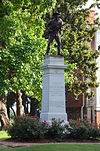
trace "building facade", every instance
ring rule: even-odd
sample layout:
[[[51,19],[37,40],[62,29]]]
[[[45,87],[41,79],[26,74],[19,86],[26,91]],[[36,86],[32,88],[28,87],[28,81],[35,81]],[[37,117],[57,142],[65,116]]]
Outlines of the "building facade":
[[[96,112],[96,122],[100,124],[100,84],[98,88],[96,88],[96,108],[95,106]],[[98,50],[98,46],[100,45],[100,29],[96,32],[95,37],[95,50]],[[99,58],[97,60],[98,66],[97,77],[97,81],[100,82],[100,55]]]

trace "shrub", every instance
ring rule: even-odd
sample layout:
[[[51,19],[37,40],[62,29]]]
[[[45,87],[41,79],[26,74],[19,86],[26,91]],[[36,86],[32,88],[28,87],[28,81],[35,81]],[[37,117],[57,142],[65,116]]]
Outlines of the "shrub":
[[[91,123],[90,125],[90,129],[89,134],[91,138],[95,139],[99,137],[100,137],[100,126],[96,125],[98,124]]]
[[[33,140],[45,138],[56,140],[62,140],[67,132],[67,128],[65,128],[65,127],[62,123],[64,122],[62,121],[58,121],[54,119],[53,119],[51,123],[49,124],[45,121],[41,122],[38,118],[34,117],[31,117],[28,116],[24,117],[17,117],[12,125],[8,129],[8,133],[13,139],[24,140]]]
[[[94,123],[89,123],[88,121],[84,120],[80,120],[74,121],[76,120],[71,120],[69,121],[70,125],[73,129],[70,130],[70,136],[71,138],[80,139],[91,139],[89,138],[95,139],[100,136],[100,130],[98,125]]]
[[[58,121],[54,119],[52,119],[52,122],[49,126],[48,124],[48,128],[47,131],[46,136],[51,139],[62,140],[64,137],[64,126],[62,125],[63,121],[58,120],[60,121]]]
[[[71,124],[72,128],[70,132],[70,136],[73,138],[78,139],[85,139],[89,138],[88,129],[82,122],[78,121],[70,121],[70,126]]]
[[[8,133],[13,139],[24,140],[33,140],[37,139],[44,138],[44,136],[46,132],[46,124],[43,124],[45,123],[39,121],[38,118],[34,117],[31,117],[27,116],[25,117],[17,117],[15,120],[15,121],[12,126],[8,128]]]
[[[26,116],[24,117],[17,117],[12,125],[8,129],[8,133],[13,139],[24,140],[29,140],[44,139],[44,138],[48,139],[52,139],[57,141],[61,141],[66,139],[70,137],[70,138],[77,139],[91,139],[89,138],[96,139],[98,137],[100,137],[100,130],[98,125],[89,123],[88,121],[80,120],[74,121],[76,120],[70,120],[69,123],[72,128],[73,129],[69,129],[68,127],[69,126],[63,123],[65,122],[58,120],[60,121],[53,119],[51,123],[49,124],[45,121],[41,121],[36,117],[32,117]]]

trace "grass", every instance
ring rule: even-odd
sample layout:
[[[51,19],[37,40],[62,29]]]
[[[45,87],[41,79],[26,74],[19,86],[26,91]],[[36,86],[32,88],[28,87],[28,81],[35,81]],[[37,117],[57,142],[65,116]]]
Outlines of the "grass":
[[[0,139],[6,139],[10,138],[10,135],[9,137],[6,131],[0,131]]]
[[[100,151],[100,145],[96,144],[46,144],[44,145],[35,145],[28,147],[17,147],[15,148],[7,147],[0,145],[0,151],[23,151],[21,150],[28,151],[83,151],[81,150],[90,151]],[[5,139],[10,138],[10,135],[9,137],[6,131],[0,131],[0,139]]]
[[[0,146],[0,151],[23,151],[21,150],[28,151],[83,151],[81,150],[90,151],[100,151],[100,145],[96,144],[78,144],[80,145],[76,144],[47,144],[45,145],[35,145],[28,147],[21,147],[13,148]]]

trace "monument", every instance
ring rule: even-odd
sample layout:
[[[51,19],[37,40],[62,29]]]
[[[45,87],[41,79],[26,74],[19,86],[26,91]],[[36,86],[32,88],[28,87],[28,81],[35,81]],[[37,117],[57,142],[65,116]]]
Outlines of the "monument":
[[[47,48],[46,53],[47,56],[48,54],[50,49],[50,45],[54,39],[56,40],[57,44],[58,51],[58,55],[61,55],[61,31],[63,27],[63,23],[61,18],[59,18],[59,14],[60,15],[57,10],[55,11],[54,11],[53,15],[53,19],[49,21],[50,22],[46,24],[46,31],[45,35],[48,35],[49,36]]]
[[[62,21],[59,17],[58,18],[59,14],[56,10],[53,14],[53,16],[54,18],[49,22],[47,26],[46,26],[49,37],[46,54],[44,58],[43,65],[41,68],[43,71],[43,81],[42,98],[42,110],[40,116],[40,117],[42,121],[46,120],[47,122],[51,122],[53,118],[57,119],[58,120],[64,120],[64,122],[67,122],[66,106],[65,97],[65,86],[64,73],[64,69],[68,68],[66,67],[68,66],[64,65],[64,58],[61,54],[61,37]],[[57,41],[58,55],[48,55],[50,49],[50,45],[51,43],[54,39]]]

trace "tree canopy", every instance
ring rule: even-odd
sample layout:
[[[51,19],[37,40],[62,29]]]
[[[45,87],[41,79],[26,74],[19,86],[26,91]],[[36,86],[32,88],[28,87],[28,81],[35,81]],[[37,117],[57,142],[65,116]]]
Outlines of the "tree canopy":
[[[97,65],[95,61],[99,54],[99,52],[94,52],[89,45],[97,29],[98,28],[94,26],[96,24],[98,24],[98,19],[94,20],[94,24],[94,25],[89,24],[88,20],[90,9],[93,5],[89,8],[82,8],[88,0],[74,0],[76,1],[70,0],[31,0],[2,0],[0,3],[0,95],[5,94],[11,91],[15,92],[18,90],[22,90],[26,92],[28,96],[33,96],[39,99],[41,98],[42,80],[42,75],[40,70],[40,66],[43,62],[43,57],[46,50],[46,46],[47,42],[43,36],[43,34],[45,27],[45,15],[47,19],[48,15],[52,14],[52,10],[56,7],[61,14],[62,19],[64,23],[62,35],[62,52],[65,57],[65,61],[68,65],[68,68],[65,74],[66,80],[66,84],[70,92],[74,92],[75,97],[78,97],[81,93],[85,93],[92,98],[93,94],[94,93],[88,94],[88,88],[93,88],[99,85],[96,81],[96,75]],[[55,41],[51,48],[51,52],[55,53],[55,46],[54,48]],[[89,78],[88,83],[86,82]]]
[[[89,22],[89,17],[91,9],[92,8],[97,5],[97,2],[93,3],[89,8],[84,7],[86,4],[88,0],[81,0],[83,1],[77,0],[74,1],[70,0],[57,0],[57,2],[56,6],[61,13],[61,15],[63,18],[64,24],[62,38],[62,49],[65,56],[65,60],[69,61],[68,62],[68,64],[74,64],[74,66],[73,70],[69,70],[69,72],[66,72],[66,79],[67,87],[69,92],[73,92],[76,99],[77,99],[80,94],[84,93],[90,98],[94,97],[95,93],[95,91],[88,91],[89,89],[93,89],[98,86],[96,74],[97,69],[98,69],[97,65],[96,60],[100,53],[99,51],[96,51],[92,50],[91,45],[92,40],[98,28],[99,19],[96,15],[96,12],[94,18],[93,23]],[[65,53],[68,52],[70,53]]]
[[[46,46],[46,40],[42,37],[45,25],[44,24],[44,20],[43,22],[42,16],[46,11],[50,11],[55,5],[55,0],[51,1],[52,0],[45,1],[47,0],[22,0],[18,1],[12,0],[2,0],[0,3],[0,94],[2,94],[7,93],[11,91],[15,92],[18,90],[22,90],[26,92],[28,96],[33,96],[40,99],[41,93],[41,80],[42,76],[40,72],[40,65],[42,64],[43,60],[43,56],[45,52]]]

